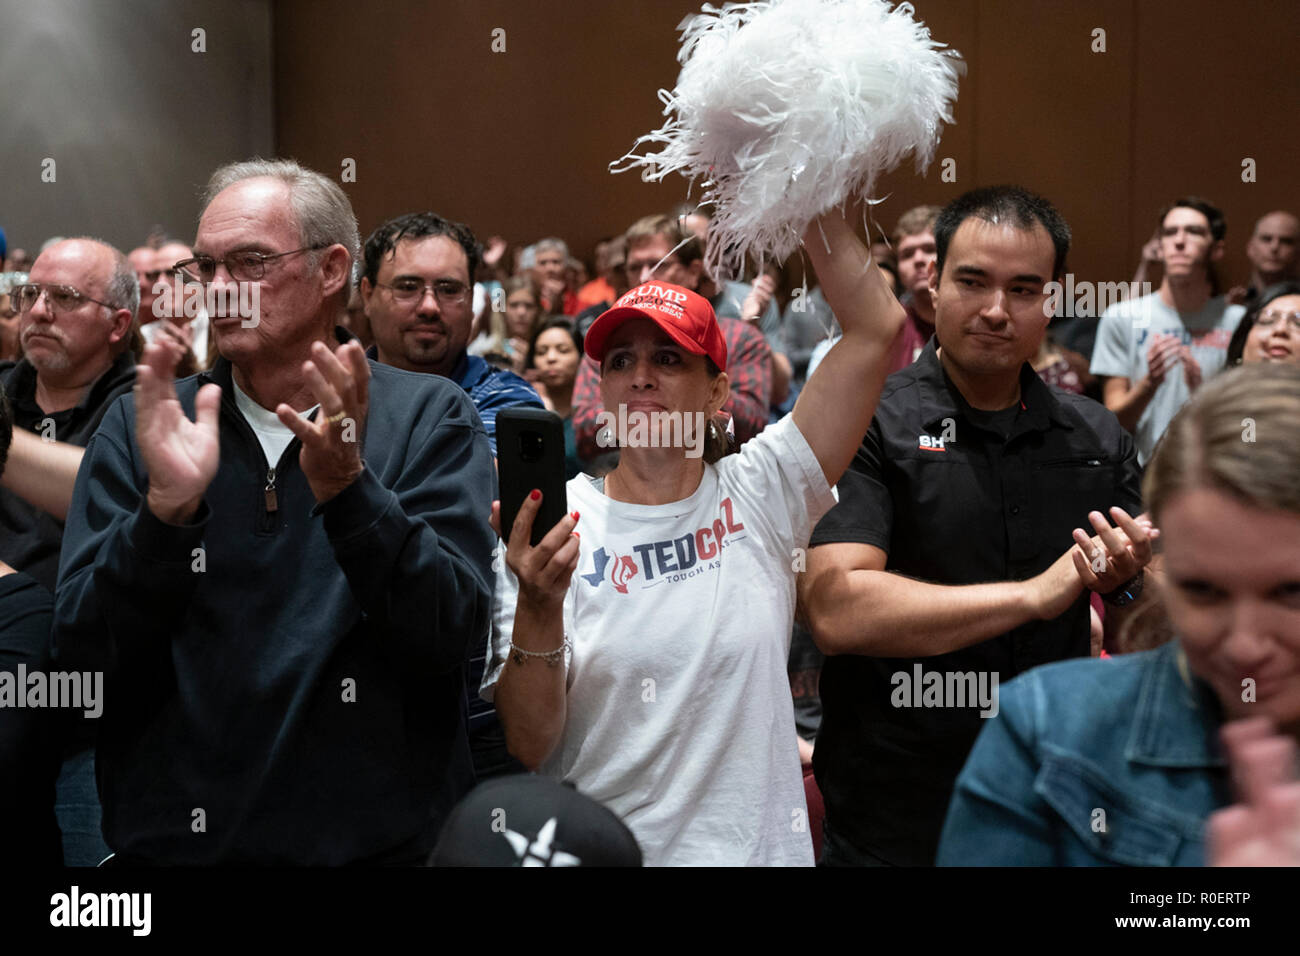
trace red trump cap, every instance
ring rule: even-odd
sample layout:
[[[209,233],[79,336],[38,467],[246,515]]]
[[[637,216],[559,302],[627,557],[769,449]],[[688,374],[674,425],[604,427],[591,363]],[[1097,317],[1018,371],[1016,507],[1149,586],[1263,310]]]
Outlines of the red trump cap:
[[[666,282],[650,281],[631,289],[617,300],[611,308],[600,315],[590,327],[584,339],[584,351],[599,363],[603,358],[606,341],[611,333],[629,319],[647,318],[656,323],[670,338],[693,354],[706,355],[722,370],[726,370],[727,346],[713,309],[708,300],[693,291]]]

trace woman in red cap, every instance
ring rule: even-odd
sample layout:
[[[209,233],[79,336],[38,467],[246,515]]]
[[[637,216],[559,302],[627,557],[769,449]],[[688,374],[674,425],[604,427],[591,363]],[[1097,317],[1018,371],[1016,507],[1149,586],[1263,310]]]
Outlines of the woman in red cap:
[[[812,865],[813,859],[786,667],[801,556],[817,520],[836,502],[832,489],[851,461],[869,426],[887,372],[890,347],[903,323],[904,313],[845,219],[834,213],[809,230],[804,244],[845,334],[803,389],[793,412],[730,456],[713,418],[728,398],[726,345],[708,301],[681,287],[653,280],[631,290],[591,326],[585,349],[600,365],[605,443],[621,446],[619,465],[601,481],[581,474],[566,486],[570,513],[533,548],[529,536],[541,493],[526,500],[510,533],[497,590],[493,658],[482,687],[501,715],[511,752],[530,768],[561,778],[615,811],[637,836],[648,865]]]

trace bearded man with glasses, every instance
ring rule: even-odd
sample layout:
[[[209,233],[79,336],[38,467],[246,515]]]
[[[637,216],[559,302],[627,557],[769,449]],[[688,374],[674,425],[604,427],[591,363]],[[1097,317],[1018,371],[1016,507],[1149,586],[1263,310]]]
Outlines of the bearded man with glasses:
[[[500,408],[521,406],[544,408],[539,395],[526,380],[512,372],[492,367],[482,358],[467,354],[473,320],[473,278],[483,253],[470,228],[430,212],[401,215],[377,227],[365,243],[363,270],[359,288],[375,342],[369,356],[382,363],[410,371],[439,375],[455,381],[469,394],[483,421],[495,455],[495,415]]]
[[[106,672],[97,761],[107,843],[117,864],[262,865],[416,864],[427,858],[445,814],[474,783],[465,731],[465,661],[469,644],[487,634],[493,534],[488,524],[494,480],[490,446],[470,400],[452,383],[371,364],[350,334],[339,326],[359,241],[352,205],[336,183],[291,161],[254,160],[217,169],[205,192],[192,258],[173,264],[204,289],[220,357],[209,372],[174,383],[175,352],[156,342],[146,348],[134,396],[114,405],[87,449],[69,516],[54,620],[54,645],[70,666]]]
[[[358,286],[375,341],[367,355],[379,362],[409,371],[447,377],[469,395],[481,417],[495,456],[495,417],[505,407],[544,407],[538,393],[518,374],[489,365],[482,357],[467,354],[472,322],[473,278],[483,252],[469,228],[429,212],[402,215],[378,226],[365,243],[363,273]],[[506,750],[504,735],[492,706],[471,691],[468,698],[470,746],[478,779],[525,770]],[[469,687],[477,689],[485,666],[487,644],[476,644],[469,663]]]

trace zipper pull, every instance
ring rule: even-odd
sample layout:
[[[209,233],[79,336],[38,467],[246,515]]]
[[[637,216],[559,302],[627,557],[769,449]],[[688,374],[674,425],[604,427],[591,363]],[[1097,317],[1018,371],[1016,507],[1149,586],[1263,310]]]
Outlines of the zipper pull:
[[[264,489],[266,508],[267,512],[276,512],[278,509],[278,505],[275,488],[275,479],[276,475],[275,468],[271,466],[268,470],[265,488]]]

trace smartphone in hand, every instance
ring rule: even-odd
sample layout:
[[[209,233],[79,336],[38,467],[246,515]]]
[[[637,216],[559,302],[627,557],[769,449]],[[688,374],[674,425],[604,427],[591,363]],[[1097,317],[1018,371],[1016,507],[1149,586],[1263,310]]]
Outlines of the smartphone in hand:
[[[501,409],[496,417],[497,456],[502,537],[508,541],[516,517],[526,495],[536,488],[543,493],[540,510],[533,523],[530,545],[535,546],[567,513],[566,477],[563,420],[553,412],[542,409],[516,407]]]

